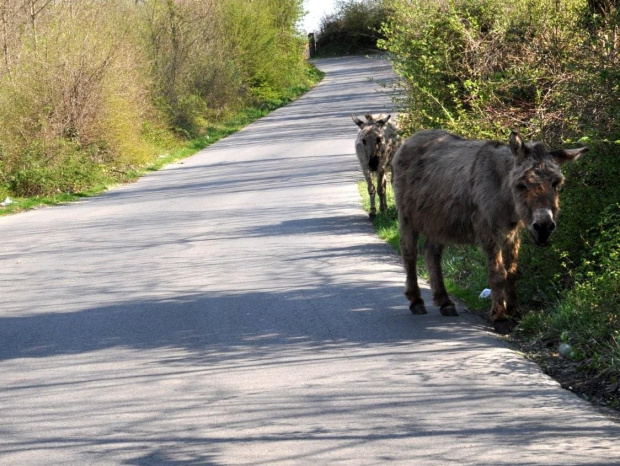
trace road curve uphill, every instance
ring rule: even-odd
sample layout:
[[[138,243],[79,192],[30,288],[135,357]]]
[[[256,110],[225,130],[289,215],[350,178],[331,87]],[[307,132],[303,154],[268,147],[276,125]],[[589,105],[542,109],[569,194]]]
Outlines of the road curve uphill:
[[[361,178],[353,143],[357,129],[348,115],[387,112],[391,108],[389,89],[381,85],[393,78],[385,59],[357,57],[316,61],[327,77],[307,95],[191,157],[96,198],[1,218],[0,271],[0,464],[29,465],[48,464],[386,464],[620,464],[620,427],[546,376],[470,314],[448,319],[430,305],[428,315],[412,316],[403,293],[405,276],[399,258],[375,234],[360,205],[356,182]]]

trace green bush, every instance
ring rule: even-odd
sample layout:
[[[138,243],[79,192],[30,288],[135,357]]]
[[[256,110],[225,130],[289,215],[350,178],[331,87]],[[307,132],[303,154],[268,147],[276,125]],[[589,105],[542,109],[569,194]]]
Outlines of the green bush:
[[[526,316],[521,324],[521,328],[528,336],[537,338],[562,340],[573,345],[576,350],[576,359],[583,360],[586,367],[600,373],[620,374],[620,204],[615,204],[605,209],[596,228],[590,229],[589,234],[596,239],[590,252],[573,272],[575,285],[564,294],[562,301],[557,304],[552,311],[532,313]]]
[[[295,24],[303,16],[302,0],[258,0],[251,2],[240,0],[224,0],[220,2],[204,2],[200,0],[177,2],[170,0],[149,0],[142,11],[144,26],[144,39],[151,59],[156,87],[157,102],[169,117],[171,125],[181,134],[199,135],[209,121],[256,103],[272,95],[279,95],[290,87],[307,84],[305,66],[302,58],[305,41],[296,33]]]
[[[317,37],[317,56],[336,56],[374,52],[378,51],[377,41],[385,37],[381,32],[381,26],[387,17],[388,11],[385,0],[344,0],[336,3],[336,13],[323,17],[320,27],[320,31]]]
[[[122,1],[104,0],[100,6],[76,3],[71,9],[51,1],[38,15],[36,29],[24,28],[14,31],[22,41],[5,45],[5,57],[0,73],[0,144],[4,148],[0,181],[16,195],[37,195],[80,190],[101,176],[101,163],[117,166],[139,165],[155,154],[155,148],[142,140],[141,127],[154,112],[148,93],[148,80],[146,61],[136,46],[137,39],[130,26],[135,18],[134,9]],[[18,22],[22,20],[17,10],[13,19]]]
[[[517,128],[531,138],[540,138],[553,145],[573,136],[588,136],[602,128],[606,134],[618,132],[618,123],[605,117],[619,112],[613,96],[618,92],[618,83],[609,77],[618,75],[615,67],[604,64],[607,51],[596,36],[580,27],[587,2],[580,0],[568,0],[558,4],[546,1],[519,0],[508,4],[499,0],[462,0],[415,2],[395,0],[393,13],[383,29],[386,39],[379,44],[390,53],[403,90],[403,106],[406,111],[406,123],[410,131],[426,127],[441,127],[475,137],[505,138],[507,128]],[[596,113],[587,111],[597,107]],[[604,36],[604,31],[595,34]]]
[[[302,0],[224,0],[216,2],[197,0],[148,0],[137,2],[122,0],[102,0],[94,3],[75,0],[52,0],[41,3],[32,16],[19,2],[5,2],[0,20],[0,192],[4,195],[54,195],[60,192],[78,191],[109,176],[122,176],[150,163],[160,153],[179,143],[178,137],[197,137],[249,107],[271,108],[291,95],[291,90],[307,88],[313,80],[303,59],[304,41],[294,27],[303,14]]]
[[[53,194],[80,191],[97,183],[103,178],[103,166],[93,162],[84,151],[74,144],[60,140],[56,146],[46,147],[39,141],[34,141],[27,149],[20,159],[19,165],[13,170],[9,177],[9,186],[12,193],[17,196],[25,197],[38,195],[42,192]]]

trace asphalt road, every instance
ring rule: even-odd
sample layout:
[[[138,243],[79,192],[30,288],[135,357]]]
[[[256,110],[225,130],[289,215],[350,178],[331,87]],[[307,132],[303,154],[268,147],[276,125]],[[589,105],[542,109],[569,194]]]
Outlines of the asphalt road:
[[[39,210],[0,219],[0,420],[0,464],[386,464],[620,464],[620,427],[541,373],[537,367],[512,350],[471,314],[447,319],[429,305],[429,315],[411,316],[403,292],[404,274],[398,257],[376,237],[360,206],[356,182],[361,176],[352,146],[357,129],[348,114],[389,110],[390,96],[377,83],[391,79],[388,63],[380,59],[350,58],[317,62],[328,76],[309,94],[194,156],[138,181],[81,203]]]

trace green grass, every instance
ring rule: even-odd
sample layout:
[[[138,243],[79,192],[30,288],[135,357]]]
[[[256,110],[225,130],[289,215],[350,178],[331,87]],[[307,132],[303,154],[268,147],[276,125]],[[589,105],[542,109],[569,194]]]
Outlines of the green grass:
[[[376,216],[373,220],[373,224],[380,238],[389,243],[396,251],[400,253],[400,238],[398,230],[398,225],[396,209],[394,203],[393,191],[389,185],[387,189],[388,205],[388,210],[385,212],[378,212]],[[366,212],[370,212],[370,201],[365,181],[360,181],[358,185],[363,207]],[[378,195],[376,198],[376,205],[378,208],[379,202]]]
[[[298,86],[289,89],[282,95],[261,100],[254,106],[244,108],[227,116],[220,121],[210,124],[204,128],[204,135],[184,142],[161,154],[149,163],[141,167],[123,172],[115,172],[103,177],[100,183],[76,193],[61,193],[51,196],[14,197],[5,189],[0,189],[1,201],[7,197],[11,197],[12,203],[5,207],[0,207],[0,217],[42,207],[74,202],[90,197],[96,196],[117,185],[132,182],[136,180],[146,173],[156,171],[169,164],[188,157],[216,142],[236,132],[256,120],[265,116],[274,110],[291,102],[309,90],[323,78],[324,74],[313,66],[308,72],[311,84],[306,86]]]

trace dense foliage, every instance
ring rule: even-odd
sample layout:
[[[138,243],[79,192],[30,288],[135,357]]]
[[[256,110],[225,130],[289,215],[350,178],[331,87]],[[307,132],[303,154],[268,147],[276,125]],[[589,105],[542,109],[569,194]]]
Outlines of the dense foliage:
[[[497,0],[394,0],[392,14],[382,30],[386,37],[380,44],[389,54],[399,78],[401,121],[406,133],[429,127],[440,127],[468,137],[507,140],[509,129],[517,129],[529,139],[542,140],[553,148],[587,144],[592,149],[584,158],[564,169],[567,181],[561,194],[562,208],[558,230],[553,239],[553,248],[537,249],[524,238],[520,263],[519,293],[524,306],[532,310],[522,323],[521,330],[531,337],[564,339],[579,348],[574,355],[601,371],[618,366],[620,323],[617,252],[620,242],[620,230],[612,227],[620,200],[620,16],[616,0],[516,0],[512,2]],[[448,252],[448,278],[462,288],[479,291],[486,286],[483,259],[473,248],[455,248]]]
[[[303,14],[302,0],[99,0],[86,2],[78,0],[0,0],[0,195],[28,196],[81,190],[103,179],[144,164],[183,137],[204,134],[205,128],[249,106],[268,107],[293,88],[309,84],[308,69],[302,60],[304,41],[296,31],[296,24]]]
[[[335,56],[376,52],[378,40],[384,38],[380,28],[387,18],[388,11],[385,0],[342,0],[336,3],[336,12],[326,16],[322,19],[317,40],[317,52],[319,56]]]

